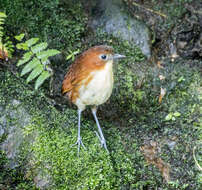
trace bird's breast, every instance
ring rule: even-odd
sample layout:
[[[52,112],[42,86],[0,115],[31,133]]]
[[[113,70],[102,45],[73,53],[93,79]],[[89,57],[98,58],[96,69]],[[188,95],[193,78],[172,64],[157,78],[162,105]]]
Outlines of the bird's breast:
[[[113,86],[113,76],[112,61],[106,63],[105,67],[101,70],[96,71],[92,71],[89,75],[83,82],[79,90],[79,96],[77,100],[76,104],[79,108],[79,106],[78,104],[91,105],[99,105],[107,101],[110,96],[112,92]]]

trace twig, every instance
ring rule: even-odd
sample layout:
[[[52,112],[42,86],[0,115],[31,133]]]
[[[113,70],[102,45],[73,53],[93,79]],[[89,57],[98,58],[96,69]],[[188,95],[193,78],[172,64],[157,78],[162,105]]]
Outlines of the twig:
[[[148,11],[158,15],[162,17],[167,18],[167,15],[164,14],[158,11],[155,11],[149,8],[147,8],[138,4],[139,3],[133,2],[132,3],[133,5],[144,9]]]

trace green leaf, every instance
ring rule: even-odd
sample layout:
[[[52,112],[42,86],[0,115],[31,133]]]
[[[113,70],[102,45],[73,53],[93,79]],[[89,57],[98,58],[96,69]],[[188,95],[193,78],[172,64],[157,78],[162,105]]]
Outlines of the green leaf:
[[[18,43],[16,46],[16,48],[22,50],[20,49],[24,50],[28,50],[29,49],[27,44],[25,43]]]
[[[79,49],[73,52],[71,50],[70,53],[66,58],[66,60],[68,60],[72,58],[72,62],[74,60],[75,56],[76,55],[81,51]]]
[[[39,38],[32,38],[28,40],[24,43],[26,43],[28,47],[30,47],[37,43],[39,40]]]
[[[1,12],[0,13],[0,17],[2,18],[6,18],[7,17],[5,13]]]
[[[168,121],[172,119],[173,115],[172,113],[169,113],[165,118],[166,121]]]
[[[179,82],[185,81],[185,80],[183,76],[182,76],[178,79],[178,83]]]
[[[48,44],[46,43],[42,43],[38,44],[32,47],[31,50],[34,54],[40,52],[45,49],[47,48]]]
[[[18,66],[22,65],[30,60],[33,54],[31,53],[33,52],[28,52],[24,54],[22,59],[18,61],[17,66]]]
[[[39,77],[37,79],[35,83],[35,90],[36,90],[43,84],[45,80],[51,76],[51,73],[47,71],[43,71]]]
[[[43,72],[44,68],[43,70],[43,66],[44,65],[41,64],[37,65],[34,69],[33,71],[32,69],[32,71],[28,77],[26,81],[28,83],[34,79]]]
[[[66,60],[72,59],[70,58],[74,55],[72,54],[70,54],[66,57]]]
[[[48,56],[44,57],[41,59],[41,61],[43,65],[47,65],[51,63],[50,62],[48,58],[50,57]]]
[[[25,34],[23,33],[19,35],[14,36],[16,37],[14,38],[19,41],[20,41],[24,38]]]
[[[178,112],[176,112],[172,114],[176,117],[178,117],[182,114]]]
[[[56,55],[60,53],[60,51],[53,49],[48,49],[50,50],[42,51],[36,54],[39,59],[43,59],[44,57],[48,57]]]
[[[35,68],[36,66],[41,65],[40,61],[36,58],[33,58],[23,69],[21,73],[21,77],[22,76],[26,74]]]

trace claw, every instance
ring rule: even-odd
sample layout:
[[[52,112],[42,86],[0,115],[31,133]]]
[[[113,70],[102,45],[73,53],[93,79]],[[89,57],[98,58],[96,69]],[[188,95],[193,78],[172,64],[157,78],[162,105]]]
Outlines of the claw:
[[[101,144],[101,147],[104,147],[107,152],[109,152],[107,148],[106,142],[105,138],[101,138],[99,134],[98,134],[96,130],[95,132]]]
[[[78,138],[75,144],[71,145],[73,146],[78,145],[78,155],[79,157],[80,147],[81,145],[86,151],[86,148],[83,143],[81,139],[82,138]]]

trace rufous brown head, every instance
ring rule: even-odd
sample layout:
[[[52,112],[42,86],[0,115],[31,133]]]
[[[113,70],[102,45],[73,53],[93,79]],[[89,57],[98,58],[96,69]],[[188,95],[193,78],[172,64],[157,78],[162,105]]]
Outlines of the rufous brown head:
[[[112,62],[116,59],[122,58],[126,57],[124,55],[116,54],[115,55],[114,50],[111,46],[103,45],[99,45],[101,46],[96,46],[92,47],[86,51],[82,53],[80,57],[77,59],[79,60],[89,68],[93,68],[100,69],[98,68],[102,69],[107,62]]]

